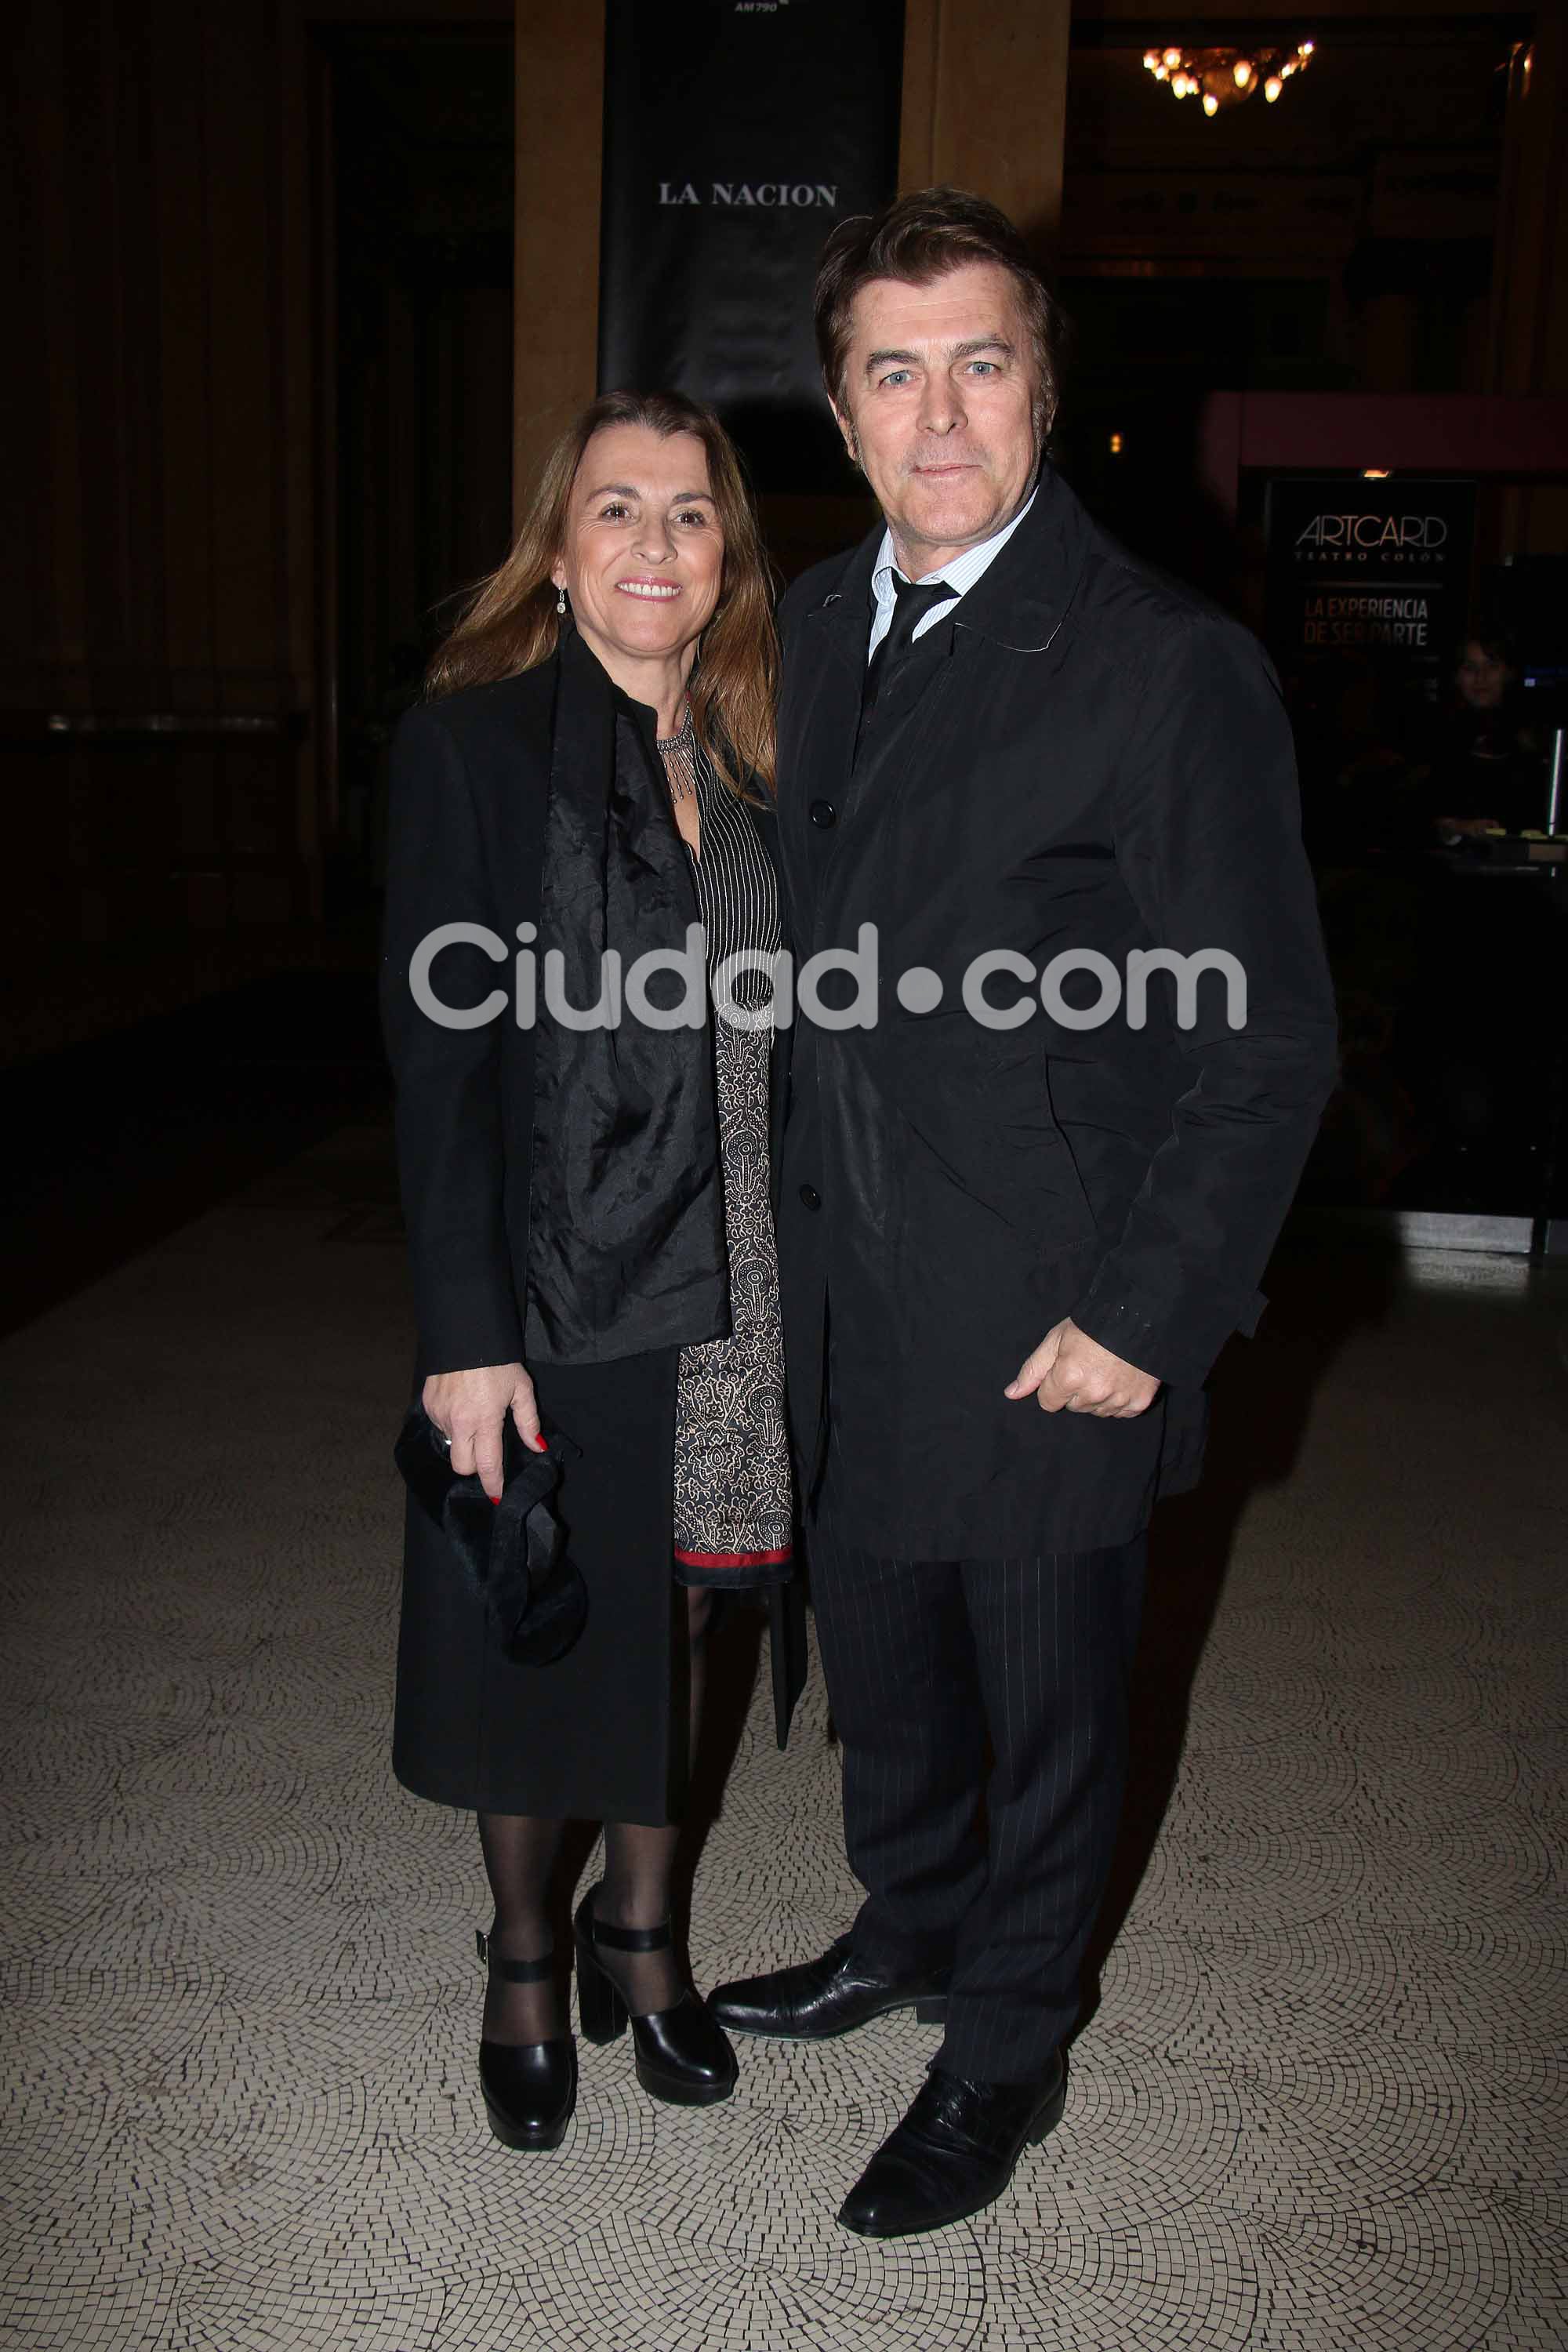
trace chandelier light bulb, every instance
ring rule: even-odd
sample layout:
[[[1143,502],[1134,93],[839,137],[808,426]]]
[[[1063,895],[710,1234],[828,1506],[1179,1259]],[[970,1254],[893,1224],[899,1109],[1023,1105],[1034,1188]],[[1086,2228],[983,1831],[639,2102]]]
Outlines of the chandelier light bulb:
[[[1147,49],[1142,59],[1146,69],[1178,99],[1199,96],[1204,115],[1211,120],[1229,105],[1251,98],[1260,88],[1268,105],[1278,101],[1286,81],[1312,63],[1317,44],[1304,39],[1291,47],[1264,47],[1248,52],[1233,46],[1207,46],[1193,49],[1173,45]]]

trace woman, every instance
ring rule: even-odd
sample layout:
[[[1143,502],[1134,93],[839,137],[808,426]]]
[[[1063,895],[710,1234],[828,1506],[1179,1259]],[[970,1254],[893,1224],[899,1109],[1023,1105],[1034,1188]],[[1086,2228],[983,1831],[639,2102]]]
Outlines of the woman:
[[[546,1888],[566,1818],[605,1822],[605,1874],[575,1917],[581,2026],[608,2042],[632,2020],[638,2079],[656,2098],[702,2105],[730,2095],[734,2053],[678,1965],[668,1927],[671,1867],[714,1589],[787,1579],[792,1529],[769,1167],[771,991],[764,969],[781,947],[770,807],[775,653],[767,570],[736,453],[711,413],[675,394],[597,399],[556,444],[510,559],[480,590],[431,667],[428,701],[404,719],[395,746],[384,995],[426,1414],[450,1444],[450,1465],[500,1496],[505,1419],[536,1450],[562,1433],[559,1511],[589,1597],[585,1630],[552,1665],[509,1664],[437,1526],[410,1505],[399,1649],[394,1769],[415,1793],[476,1811],[494,1904],[479,2070],[492,2130],[510,2147],[555,2147],[574,2111],[577,2065],[552,1960]],[[754,966],[730,992],[738,1017],[706,1020],[701,922],[710,975],[732,954]],[[678,957],[695,949],[698,1027],[674,1018]],[[637,1018],[631,965],[648,953],[665,969],[647,984]],[[520,940],[516,1013],[497,982]],[[451,924],[471,928],[430,959],[429,934]],[[618,957],[627,1001],[617,1026],[613,1014]]]

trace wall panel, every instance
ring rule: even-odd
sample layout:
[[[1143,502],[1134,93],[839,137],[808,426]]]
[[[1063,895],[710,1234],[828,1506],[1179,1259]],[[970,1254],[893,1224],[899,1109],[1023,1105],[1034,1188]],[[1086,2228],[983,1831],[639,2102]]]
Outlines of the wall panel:
[[[36,1044],[73,1033],[72,995],[109,1021],[224,975],[223,940],[234,940],[233,968],[254,967],[257,937],[277,934],[280,953],[304,953],[320,908],[322,849],[319,706],[326,667],[321,532],[329,507],[317,426],[319,386],[332,360],[321,294],[323,169],[311,146],[332,28],[509,24],[510,0],[19,0],[7,19],[4,185],[16,232],[0,239],[0,300],[13,340],[11,443],[0,520],[15,556],[0,590],[0,795],[19,871],[0,991],[11,1009],[46,1008],[16,1033]],[[107,960],[86,979],[83,956]]]
[[[212,389],[209,364],[212,293],[204,272],[205,193],[211,131],[205,104],[205,59],[198,0],[170,0],[154,11],[153,77],[161,99],[161,129],[152,159],[153,215],[159,261],[154,326],[162,354],[161,469],[163,541],[178,556],[164,566],[165,648],[171,701],[175,708],[199,707],[214,667],[212,543],[209,489],[214,461]]]

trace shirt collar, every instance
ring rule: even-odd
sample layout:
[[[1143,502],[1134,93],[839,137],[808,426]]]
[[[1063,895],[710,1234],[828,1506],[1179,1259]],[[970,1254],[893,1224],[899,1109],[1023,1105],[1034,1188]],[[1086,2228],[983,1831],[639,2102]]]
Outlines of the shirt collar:
[[[951,585],[955,602],[975,584],[1026,516],[1038,493],[1038,482],[1010,521],[987,539],[965,550],[941,567],[940,576]],[[893,579],[905,577],[895,562],[891,532],[885,529],[877,554],[872,577],[872,593],[879,614],[889,611],[895,600]]]

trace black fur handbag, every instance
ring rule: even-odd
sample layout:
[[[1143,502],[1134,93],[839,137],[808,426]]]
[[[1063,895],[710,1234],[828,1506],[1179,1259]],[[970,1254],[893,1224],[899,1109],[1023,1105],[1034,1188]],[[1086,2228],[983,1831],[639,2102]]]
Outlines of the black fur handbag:
[[[491,1625],[506,1656],[514,1663],[545,1666],[563,1656],[580,1637],[587,1612],[587,1593],[581,1575],[567,1555],[565,1530],[552,1506],[565,1462],[580,1451],[558,1431],[550,1433],[548,1453],[527,1448],[509,1413],[503,1428],[503,1491],[499,1504],[492,1502],[477,1475],[459,1475],[452,1469],[447,1443],[419,1404],[411,1406],[393,1451],[397,1466],[418,1506],[447,1536],[459,1567],[484,1598]]]

